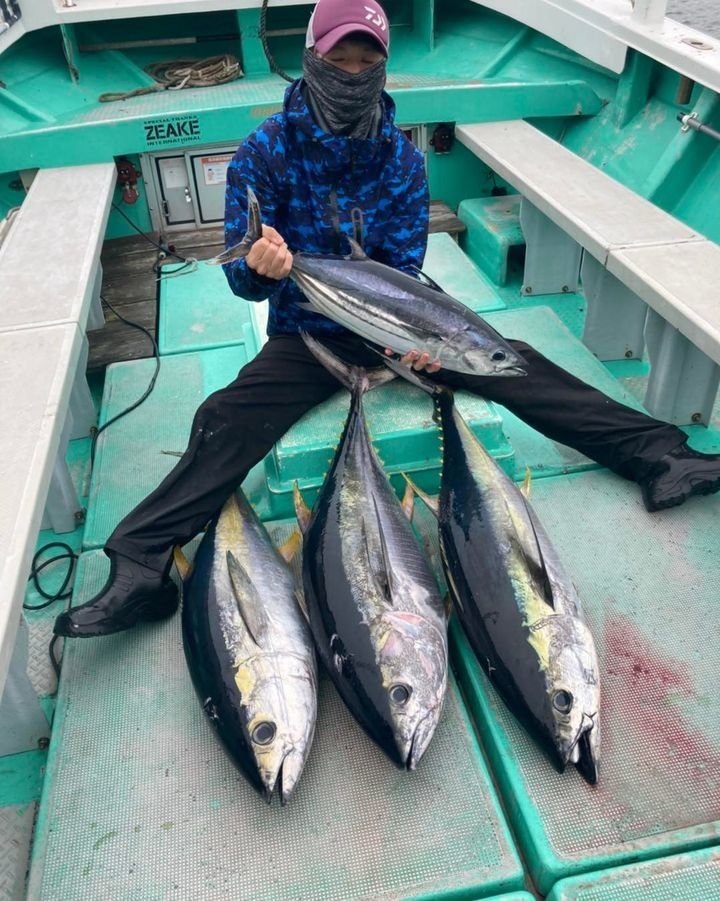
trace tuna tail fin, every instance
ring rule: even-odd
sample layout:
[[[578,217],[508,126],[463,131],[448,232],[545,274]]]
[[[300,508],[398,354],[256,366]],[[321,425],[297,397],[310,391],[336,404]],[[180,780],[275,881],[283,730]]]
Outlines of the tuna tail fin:
[[[262,235],[262,224],[260,207],[256,195],[248,185],[247,189],[248,207],[248,221],[246,233],[239,243],[210,259],[205,262],[210,265],[219,265],[246,257],[251,247]]]
[[[364,394],[395,378],[395,373],[384,367],[368,370],[346,363],[330,351],[327,347],[305,332],[301,331],[301,337],[308,348],[318,361],[344,385],[351,393],[360,388]]]

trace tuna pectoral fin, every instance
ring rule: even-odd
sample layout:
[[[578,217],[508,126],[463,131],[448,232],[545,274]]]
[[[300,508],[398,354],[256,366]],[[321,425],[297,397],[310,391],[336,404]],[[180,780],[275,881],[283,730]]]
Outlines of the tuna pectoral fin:
[[[346,363],[330,351],[327,347],[305,332],[301,330],[300,334],[307,347],[320,363],[332,374],[351,392],[361,387],[363,394],[393,379],[396,375],[383,366],[373,370],[365,370]]]
[[[434,396],[440,389],[435,384],[426,379],[421,376],[408,365],[402,364],[400,361],[383,354],[375,348],[368,345],[367,346],[380,356],[386,366],[394,373],[429,394]]]
[[[269,623],[262,600],[259,596],[256,588],[247,572],[232,552],[229,549],[226,553],[226,558],[231,584],[239,612],[249,634],[257,646],[261,648]]]
[[[246,233],[240,242],[212,258],[205,261],[208,265],[219,265],[246,257],[251,247],[262,235],[261,213],[258,200],[252,189],[248,185],[247,189],[248,207],[248,221]]]
[[[295,589],[294,595],[300,609],[305,619],[309,625],[310,620],[309,613],[307,605],[304,594],[300,589]]]
[[[312,516],[312,512],[305,502],[301,493],[297,480],[293,483],[293,499],[295,511],[300,530],[304,534],[307,530]]]
[[[175,546],[173,549],[173,557],[175,565],[182,581],[185,582],[188,578],[192,570],[192,565],[188,560],[179,546]]]
[[[301,534],[299,529],[294,529],[291,535],[283,544],[279,546],[278,551],[283,558],[289,564],[297,552],[301,544]]]
[[[438,499],[430,496],[416,485],[405,473],[401,473],[411,490],[420,497],[433,514],[437,517],[439,514],[439,508]]]
[[[412,269],[415,276],[421,283],[434,290],[444,294],[446,293],[442,287],[421,269],[415,266],[411,266]]]
[[[510,535],[510,541],[514,543],[527,562],[528,569],[537,585],[547,604],[555,609],[553,586],[546,565],[539,536],[536,527],[534,514],[528,502],[521,492],[521,496],[525,509],[530,527],[529,532],[531,539],[524,540],[516,531]]]

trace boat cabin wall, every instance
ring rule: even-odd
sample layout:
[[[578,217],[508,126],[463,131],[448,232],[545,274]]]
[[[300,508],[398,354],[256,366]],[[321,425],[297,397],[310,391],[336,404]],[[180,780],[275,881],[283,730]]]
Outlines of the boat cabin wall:
[[[716,241],[720,238],[720,218],[713,214],[719,203],[720,144],[707,137],[681,135],[677,113],[697,110],[709,126],[720,128],[718,95],[633,50],[620,77],[520,23],[469,0],[385,0],[392,31],[388,87],[398,106],[398,123],[409,128],[426,154],[432,196],[455,208],[462,199],[501,193],[508,187],[457,142],[446,148],[433,141],[437,125],[524,118],[596,165]],[[227,154],[265,117],[280,109],[285,83],[271,72],[259,38],[259,8],[81,22],[29,33],[2,53],[4,90],[0,91],[0,197],[0,213],[19,203],[18,173],[37,168],[96,162],[114,158],[141,172],[133,192],[116,189],[115,203],[142,231],[168,226],[152,169],[159,155]],[[144,67],[164,60],[202,57],[229,52],[239,57],[245,77],[213,88],[155,93],[99,104],[103,92],[129,92],[155,83]],[[270,6],[267,18],[268,41],[275,63],[294,77],[299,76],[307,20],[312,3]],[[107,236],[132,234],[132,226],[113,208]],[[201,216],[196,225],[215,224],[221,216],[214,201],[215,217]]]

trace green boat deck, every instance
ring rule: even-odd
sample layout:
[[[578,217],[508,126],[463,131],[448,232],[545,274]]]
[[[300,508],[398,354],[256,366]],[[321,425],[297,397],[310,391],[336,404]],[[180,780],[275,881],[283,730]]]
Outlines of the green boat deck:
[[[529,465],[534,475],[533,502],[579,590],[601,660],[603,746],[600,784],[593,790],[572,770],[559,776],[505,709],[475,662],[456,621],[451,630],[455,674],[441,727],[417,774],[396,771],[348,716],[329,682],[323,679],[316,741],[297,794],[287,808],[268,807],[233,769],[205,723],[184,664],[179,618],[106,639],[67,642],[34,841],[28,894],[34,899],[135,898],[411,899],[525,897],[523,886],[555,899],[635,897],[610,893],[636,878],[636,869],[617,866],[645,859],[664,874],[676,854],[717,844],[720,825],[718,651],[707,647],[708,625],[717,613],[719,498],[708,498],[653,517],[644,511],[637,488],[535,432],[500,407],[467,395],[460,402],[477,435],[518,479]],[[164,283],[160,301],[161,373],[150,399],[101,435],[89,484],[86,442],[72,442],[78,486],[88,497],[87,523],[71,537],[82,549],[72,603],[81,603],[100,584],[108,562],[99,549],[116,522],[169,471],[185,444],[193,412],[202,398],[231,379],[263,342],[243,303],[224,290],[216,269],[202,265],[195,273]],[[583,297],[518,299],[509,286],[487,295],[488,319],[508,336],[524,338],[562,365],[623,401],[633,403],[644,372],[637,361],[604,366],[578,341],[576,321]],[[299,422],[248,477],[244,486],[278,540],[289,533],[291,482],[297,477],[311,496],[320,483],[346,411],[348,395],[343,391]],[[409,469],[432,490],[438,477],[437,435],[428,399],[404,384],[391,384],[368,397],[367,413],[372,436],[390,472]],[[118,413],[142,392],[154,368],[149,360],[112,365],[105,380],[100,422]],[[453,255],[453,290],[464,278],[490,284],[446,236],[436,236],[432,245]],[[434,521],[420,504],[415,524],[441,580]],[[37,784],[7,808],[27,833],[38,793]],[[207,324],[235,312],[239,325],[233,335],[195,328],[199,311]],[[709,855],[701,877],[720,894],[720,879]],[[693,428],[707,446],[718,446],[717,418],[712,429]],[[56,611],[34,614],[44,642]],[[427,273],[442,282],[444,272],[430,254]],[[39,761],[26,759],[25,772],[37,772]]]
[[[573,450],[545,438],[499,406],[466,394],[457,403],[481,441],[517,481],[532,470],[532,500],[577,586],[600,654],[602,755],[599,786],[590,789],[573,769],[558,775],[505,709],[474,660],[457,622],[451,624],[453,677],[443,721],[417,774],[397,772],[359,730],[327,680],[322,681],[316,742],[296,796],[285,809],[264,804],[229,763],[205,721],[184,664],[179,618],[106,639],[66,642],[59,689],[46,654],[59,603],[24,615],[30,627],[30,679],[54,725],[50,746],[0,759],[0,901],[219,899],[317,901],[397,901],[442,898],[569,901],[713,901],[720,898],[720,772],[718,610],[720,496],[693,500],[681,508],[652,516],[645,512],[637,489]],[[548,135],[714,242],[720,241],[720,145],[680,134],[677,111],[695,109],[718,129],[717,93],[632,49],[620,77],[528,27],[470,0],[387,0],[394,45],[388,87],[397,102],[398,121],[431,134],[436,124],[528,119]],[[106,160],[123,154],[138,168],[144,155],[232,145],[281,105],[284,83],[270,72],[258,37],[258,8],[53,26],[30,33],[4,52],[0,104],[0,216],[19,202],[21,170]],[[221,270],[200,263],[195,272],[159,281],[157,335],[163,365],[154,391],[143,405],[102,432],[91,468],[89,439],[71,442],[68,457],[87,521],[62,539],[81,554],[71,603],[81,604],[102,580],[107,561],[100,549],[118,520],[159,483],[184,449],[194,411],[203,398],[232,379],[264,343],[257,310],[230,293]],[[647,359],[600,363],[581,342],[586,306],[583,293],[521,297],[523,247],[516,194],[458,141],[448,153],[426,152],[431,195],[457,211],[468,227],[457,244],[446,234],[431,235],[425,271],[509,337],[525,340],[559,364],[622,402],[640,407],[649,371]],[[300,421],[249,474],[242,487],[278,539],[290,529],[292,483],[297,478],[309,502],[316,496],[347,410],[347,393],[341,392]],[[405,470],[428,492],[438,489],[439,446],[429,398],[395,382],[369,395],[366,407],[372,438],[399,492]],[[232,84],[134,97],[117,104],[98,104],[98,94],[148,85],[143,65],[189,52],[183,45],[80,52],[81,43],[234,34],[237,38],[205,41],[196,55],[239,52],[246,77]],[[93,385],[102,424],[142,395],[154,370],[153,360],[114,364]],[[296,74],[309,4],[273,4],[267,14],[274,57],[283,68]],[[142,178],[136,205],[123,205],[119,187],[105,237],[132,233],[122,211],[145,233],[154,228]],[[156,145],[147,132],[180,118],[196,120],[198,137]],[[720,404],[708,425],[685,428],[697,449],[720,453]],[[415,528],[440,576],[434,521],[418,504]],[[60,587],[64,563],[43,572],[45,588]],[[41,531],[38,548],[59,537]]]

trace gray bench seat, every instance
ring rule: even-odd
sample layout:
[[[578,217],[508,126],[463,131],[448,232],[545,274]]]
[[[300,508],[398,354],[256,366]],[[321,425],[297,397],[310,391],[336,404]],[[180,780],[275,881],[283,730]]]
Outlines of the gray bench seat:
[[[0,738],[0,756],[34,747],[48,728],[27,674],[27,632],[18,632],[30,565],[45,511],[47,524],[59,533],[74,530],[79,504],[65,458],[69,439],[88,435],[96,414],[85,376],[88,350],[86,328],[103,326],[99,295],[101,278],[99,259],[116,178],[113,163],[39,171],[0,248],[0,420],[3,426],[0,449],[4,467],[0,509],[0,718],[4,726]]]
[[[652,369],[644,405],[655,415],[680,424],[708,422],[720,379],[720,307],[713,300],[720,271],[720,247],[621,184],[524,121],[514,121],[458,126],[457,138],[522,195],[521,221],[527,244],[524,286],[525,293],[556,293],[576,290],[580,275],[580,259],[587,309],[583,341],[601,360],[641,357],[646,341]]]

